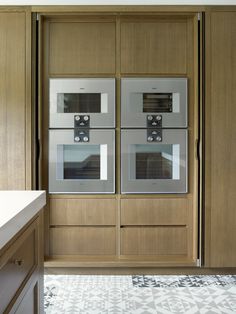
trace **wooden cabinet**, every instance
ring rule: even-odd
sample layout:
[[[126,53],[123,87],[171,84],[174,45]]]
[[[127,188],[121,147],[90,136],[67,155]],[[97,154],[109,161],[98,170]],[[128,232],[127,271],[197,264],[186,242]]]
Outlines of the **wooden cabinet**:
[[[131,16],[121,19],[121,73],[133,73],[137,74],[144,73],[153,74],[157,73],[169,75],[183,74],[187,73],[188,52],[188,41],[191,40],[191,35],[188,33],[191,32],[191,20],[188,19],[188,16],[174,16],[159,15],[151,17],[133,17]]]
[[[121,255],[131,255],[148,256],[152,255],[157,256],[165,256],[167,261],[171,258],[169,257],[175,255],[180,255],[187,256],[187,231],[186,226],[173,227],[167,226],[124,226],[121,230]]]
[[[41,64],[42,68],[40,92],[42,121],[40,127],[42,141],[41,180],[43,190],[48,188],[48,139],[49,81],[50,77],[115,77],[116,83],[116,194],[112,196],[104,195],[49,195],[50,202],[47,210],[45,227],[47,243],[46,254],[50,260],[64,259],[82,261],[101,261],[102,257],[109,256],[112,266],[120,266],[122,259],[129,260],[130,256],[139,255],[144,262],[150,258],[154,264],[161,261],[162,265],[168,262],[193,266],[197,263],[197,257],[198,163],[195,152],[195,145],[198,133],[198,22],[196,13],[158,13],[154,14],[117,12],[113,14],[99,12],[92,14],[57,15],[49,14],[39,16],[39,28],[41,32]],[[120,81],[121,77],[185,77],[188,82],[188,163],[188,193],[181,195],[120,195],[120,176],[121,172],[119,143],[120,139],[121,90]]]
[[[49,60],[49,71],[50,75],[64,75],[97,74],[110,74],[115,73],[115,26],[114,19],[108,18],[102,18],[104,19],[85,17],[86,16],[75,19],[50,20],[48,24],[48,34],[50,43]]]
[[[236,188],[236,125],[235,121],[236,113],[236,10],[225,12],[221,11],[208,13],[206,15],[206,99],[205,108],[206,106],[205,120],[206,134],[205,145],[205,225],[206,229],[205,240],[205,265],[211,267],[235,267],[236,263],[236,213],[235,209],[236,199],[235,186]]]
[[[55,197],[50,199],[50,254],[54,256],[57,255],[75,255],[79,256],[90,255],[116,255],[116,227],[117,205],[115,199],[88,199],[84,198],[80,199],[66,198],[61,199],[59,198]]]
[[[0,313],[25,313],[30,314],[41,313],[43,309],[42,288],[42,277],[43,273],[42,266],[43,261],[42,240],[42,213],[40,213],[7,244],[3,248],[0,252]]]
[[[6,10],[0,8],[0,189],[5,190],[11,189],[16,190],[23,190],[32,186],[31,143],[32,136],[31,129],[31,33],[31,15],[29,10],[25,10],[23,6],[21,9],[14,10],[14,8]]]

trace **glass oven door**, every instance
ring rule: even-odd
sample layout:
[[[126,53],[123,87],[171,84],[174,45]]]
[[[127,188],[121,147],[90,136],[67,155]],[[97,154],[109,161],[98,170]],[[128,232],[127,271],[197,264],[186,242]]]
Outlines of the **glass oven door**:
[[[84,79],[57,78],[53,79],[50,79],[50,128],[74,128],[74,117],[77,115],[88,115],[90,119],[90,127],[95,128],[111,128],[115,127],[115,79],[109,78],[89,78]]]
[[[115,170],[114,166],[115,152],[115,130],[89,130],[89,142],[75,142],[74,130],[49,130],[49,193],[115,193]]]
[[[159,127],[169,127],[178,128],[187,127],[187,78],[123,78],[121,81],[121,127],[127,128],[142,127],[146,128],[153,125],[146,123],[162,123],[160,124],[155,124]],[[161,117],[161,120],[155,120]]]
[[[153,130],[141,129],[137,130],[121,130],[121,193],[186,193],[187,191],[187,130],[154,130],[154,134],[157,133],[157,135],[152,135]],[[159,141],[156,140],[157,136]]]

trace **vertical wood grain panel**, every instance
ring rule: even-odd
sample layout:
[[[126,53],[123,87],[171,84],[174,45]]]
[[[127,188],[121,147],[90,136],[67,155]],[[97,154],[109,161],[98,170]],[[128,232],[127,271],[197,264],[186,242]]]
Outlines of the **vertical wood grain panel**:
[[[25,31],[26,25],[24,12],[18,13],[12,13],[1,12],[0,15],[0,189],[25,189],[26,185],[25,164],[26,153],[25,134],[26,95],[25,92],[26,86],[25,82],[26,72],[26,36]]]
[[[187,24],[186,20],[182,20],[178,21],[170,19],[164,20],[158,20],[158,16],[155,21],[150,21],[150,22],[143,20],[133,22],[125,21],[121,23],[121,73],[146,73],[175,74],[182,74],[186,73],[187,53]]]
[[[115,23],[89,22],[91,23],[83,22],[52,22],[50,25],[50,39],[49,70],[50,74],[74,74],[89,73],[93,74],[108,73],[115,73]]]
[[[206,74],[207,78],[206,87],[206,178],[206,200],[205,204],[206,218],[206,265],[213,267],[234,267],[236,264],[236,209],[235,211],[236,197],[235,189],[236,185],[236,125],[235,121],[236,113],[236,12],[213,12],[211,15],[207,14],[206,53]]]

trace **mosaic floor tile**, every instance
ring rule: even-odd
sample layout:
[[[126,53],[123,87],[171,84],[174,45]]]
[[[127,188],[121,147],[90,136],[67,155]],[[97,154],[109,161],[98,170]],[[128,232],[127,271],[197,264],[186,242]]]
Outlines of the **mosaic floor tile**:
[[[135,314],[193,314],[197,313],[204,314],[231,314],[236,313],[236,276],[109,276],[55,275],[47,275],[45,278],[45,314],[52,314]]]

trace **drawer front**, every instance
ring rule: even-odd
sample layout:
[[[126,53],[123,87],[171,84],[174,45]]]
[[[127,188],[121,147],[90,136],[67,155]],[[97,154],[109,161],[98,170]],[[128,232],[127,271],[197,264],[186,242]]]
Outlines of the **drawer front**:
[[[187,255],[187,231],[185,227],[125,227],[121,229],[121,255]]]
[[[18,240],[17,239],[15,244],[17,247],[16,249],[7,261],[0,270],[0,313],[2,313],[7,307],[19,288],[24,284],[27,277],[33,271],[36,266],[36,244],[35,242],[36,238],[35,229],[33,229],[28,235],[25,239],[21,239],[24,237],[24,233]],[[9,250],[12,248],[10,246]]]
[[[116,227],[56,227],[50,229],[50,247],[51,255],[116,255]]]
[[[178,198],[174,199],[166,199],[121,199],[121,225],[186,225],[187,223],[188,206],[189,202],[188,199],[182,199]]]
[[[116,225],[116,199],[50,199],[50,224],[53,225]]]

